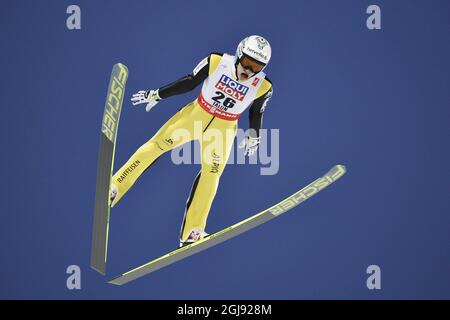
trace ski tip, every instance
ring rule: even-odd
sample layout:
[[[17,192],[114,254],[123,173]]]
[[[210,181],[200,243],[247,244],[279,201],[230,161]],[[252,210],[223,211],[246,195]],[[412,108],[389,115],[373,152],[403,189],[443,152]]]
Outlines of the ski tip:
[[[344,171],[344,172],[348,171],[346,170],[346,166],[341,164],[339,164],[334,167],[336,167],[340,168],[339,169]]]
[[[127,70],[128,73],[128,67],[124,64],[120,62],[117,63],[113,66],[116,67],[120,67]]]

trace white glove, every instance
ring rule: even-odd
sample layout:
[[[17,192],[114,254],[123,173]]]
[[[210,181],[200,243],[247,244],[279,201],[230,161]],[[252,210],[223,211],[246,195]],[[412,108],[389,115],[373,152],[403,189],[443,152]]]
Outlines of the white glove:
[[[146,103],[146,111],[149,112],[161,99],[159,96],[158,90],[150,90],[146,91],[142,90],[137,93],[133,94],[132,98],[131,99],[133,105],[136,105]]]
[[[245,146],[245,152],[244,154],[248,156],[251,156],[257,151],[259,143],[260,143],[260,137],[255,138],[250,136],[248,136],[243,140],[242,140],[240,144],[239,143],[238,148],[244,148]]]

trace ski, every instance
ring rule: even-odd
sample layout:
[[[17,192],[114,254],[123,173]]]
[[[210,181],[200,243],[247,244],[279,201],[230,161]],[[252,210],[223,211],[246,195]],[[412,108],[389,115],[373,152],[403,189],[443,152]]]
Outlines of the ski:
[[[101,274],[105,274],[106,268],[108,237],[110,215],[109,194],[110,182],[113,169],[115,148],[116,140],[126,83],[128,76],[128,70],[125,65],[118,63],[113,66],[109,84],[102,122],[98,161],[97,172],[95,202],[92,237],[91,259],[90,266]]]
[[[123,274],[109,281],[109,284],[122,285],[146,275],[192,255],[214,246],[236,236],[268,221],[290,210],[311,197],[343,176],[346,171],[345,166],[341,165],[336,165],[324,175],[298,191],[289,197],[269,208],[227,228],[222,230],[192,244],[178,249]]]

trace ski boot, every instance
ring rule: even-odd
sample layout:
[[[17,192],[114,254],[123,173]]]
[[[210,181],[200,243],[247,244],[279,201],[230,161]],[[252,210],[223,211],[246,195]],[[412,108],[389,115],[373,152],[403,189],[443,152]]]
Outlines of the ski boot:
[[[193,243],[209,236],[209,234],[198,228],[193,228],[195,229],[192,229],[186,239],[182,240],[180,238],[180,244],[179,246],[180,248],[191,244]]]

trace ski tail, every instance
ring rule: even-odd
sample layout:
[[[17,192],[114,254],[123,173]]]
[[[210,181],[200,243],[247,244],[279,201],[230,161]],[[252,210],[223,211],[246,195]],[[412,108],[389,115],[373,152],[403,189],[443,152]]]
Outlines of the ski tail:
[[[109,194],[110,182],[113,170],[114,158],[117,134],[125,90],[126,83],[128,76],[128,68],[123,64],[119,63],[114,65],[109,84],[102,122],[97,171],[95,202],[92,237],[91,260],[91,267],[95,270],[102,274],[106,274],[106,268],[108,239],[110,215]]]
[[[109,281],[109,284],[122,285],[190,256],[214,246],[245,232],[274,218],[290,210],[305,201],[333,183],[345,174],[346,170],[345,166],[341,165],[336,165],[323,176],[314,181],[287,198],[273,206],[244,220],[194,243],[178,249],[127,272]]]

